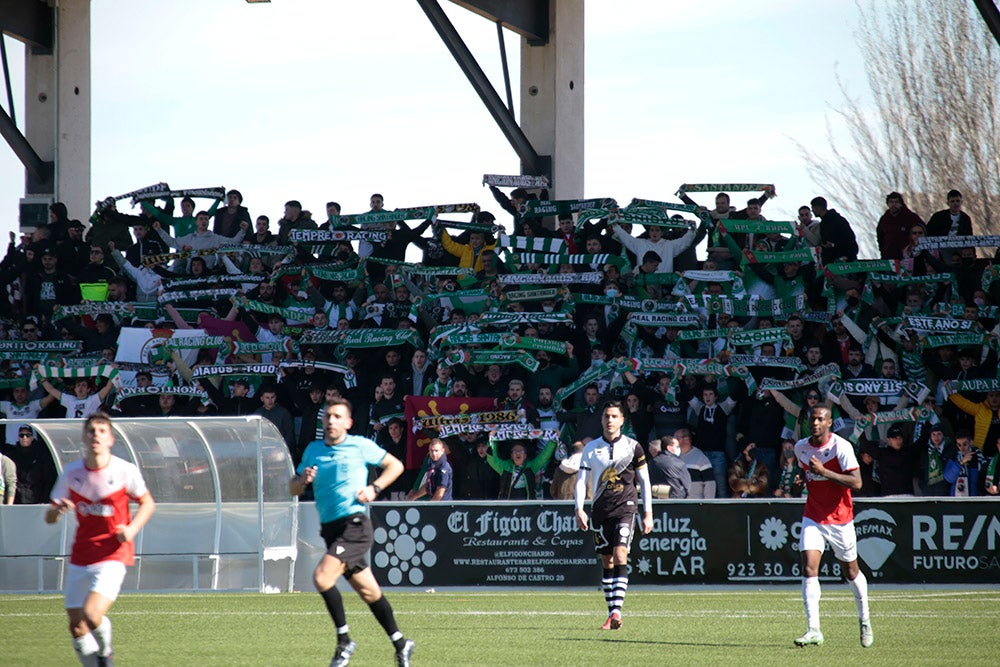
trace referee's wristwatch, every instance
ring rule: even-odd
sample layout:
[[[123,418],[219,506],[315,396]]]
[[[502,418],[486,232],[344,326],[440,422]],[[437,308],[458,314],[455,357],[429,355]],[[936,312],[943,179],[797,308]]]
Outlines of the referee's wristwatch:
[[[382,493],[382,488],[376,484],[374,483],[370,484],[370,486],[374,489],[376,496]]]

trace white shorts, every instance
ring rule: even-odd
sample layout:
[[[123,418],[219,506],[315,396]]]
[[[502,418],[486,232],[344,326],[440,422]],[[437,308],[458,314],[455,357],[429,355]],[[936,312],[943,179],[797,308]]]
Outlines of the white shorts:
[[[112,601],[117,598],[126,573],[126,567],[124,563],[117,561],[103,561],[98,563],[86,566],[80,566],[69,563],[65,586],[65,597],[64,608],[69,609],[79,609],[84,607],[85,600],[91,592],[95,592]]]
[[[812,550],[822,552],[824,551],[827,543],[831,546],[835,556],[840,562],[851,562],[857,560],[857,539],[855,527],[853,520],[843,524],[819,524],[808,518],[802,518],[802,529],[799,543],[801,552]]]

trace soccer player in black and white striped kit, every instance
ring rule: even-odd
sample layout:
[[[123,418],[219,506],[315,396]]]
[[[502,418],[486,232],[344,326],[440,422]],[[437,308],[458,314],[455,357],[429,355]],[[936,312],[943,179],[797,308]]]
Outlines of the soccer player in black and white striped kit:
[[[603,569],[602,585],[608,608],[608,617],[601,629],[616,630],[622,627],[621,611],[628,584],[628,555],[636,524],[638,509],[637,479],[642,489],[643,507],[642,533],[647,534],[652,531],[653,523],[650,482],[643,448],[638,442],[621,434],[626,414],[620,401],[611,401],[604,405],[601,417],[603,436],[588,443],[584,450],[575,490],[576,519],[581,530],[592,530],[596,550]],[[593,498],[589,522],[584,507],[588,483]]]

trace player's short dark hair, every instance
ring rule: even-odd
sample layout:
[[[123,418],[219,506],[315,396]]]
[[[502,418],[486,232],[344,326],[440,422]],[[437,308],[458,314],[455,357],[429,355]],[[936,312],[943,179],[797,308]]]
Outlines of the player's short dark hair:
[[[337,406],[345,406],[350,413],[354,412],[353,411],[353,407],[351,403],[347,398],[341,397],[336,397],[328,402],[326,408],[325,406],[324,411],[329,410],[330,407]]]
[[[827,205],[827,201],[824,197],[818,196],[811,200],[811,206],[819,206],[823,208],[827,208],[828,204]]]
[[[962,198],[962,196],[961,192],[956,189],[951,189],[947,194],[947,199],[950,199],[955,197]]]
[[[810,414],[815,413],[818,409],[827,413],[832,417],[832,413],[831,409],[827,406],[823,404],[818,404],[809,409]]]
[[[623,416],[626,412],[626,411],[623,405],[622,401],[616,399],[612,399],[604,402],[601,411],[602,415],[608,408],[617,408]]]
[[[102,411],[92,413],[86,419],[83,426],[84,433],[93,423],[105,423],[111,426],[112,424],[112,420],[110,416]]]

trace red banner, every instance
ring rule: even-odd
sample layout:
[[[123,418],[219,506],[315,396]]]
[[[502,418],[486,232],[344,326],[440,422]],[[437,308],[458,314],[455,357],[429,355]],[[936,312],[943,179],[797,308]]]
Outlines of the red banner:
[[[421,469],[429,441],[437,435],[437,430],[431,428],[415,429],[413,425],[417,419],[441,415],[452,415],[495,410],[495,402],[493,398],[472,398],[411,396],[404,396],[404,416],[408,425],[407,450],[405,465],[407,469]]]

